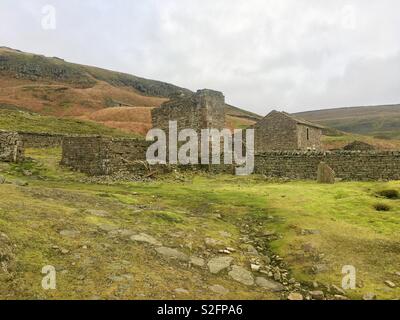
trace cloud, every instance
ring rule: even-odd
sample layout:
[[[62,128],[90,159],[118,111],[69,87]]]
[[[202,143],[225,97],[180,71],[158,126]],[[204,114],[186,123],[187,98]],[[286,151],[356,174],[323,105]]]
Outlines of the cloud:
[[[248,1],[230,0],[160,0],[138,1],[121,0],[109,1],[103,0],[71,1],[53,0],[3,0],[0,4],[0,40],[2,44],[27,51],[62,57],[75,62],[94,65],[170,82],[193,90],[206,87],[223,91],[228,102],[264,115],[276,107],[292,112],[324,107],[393,103],[400,102],[399,80],[400,24],[397,14],[400,8],[398,1],[386,0],[370,2],[358,0],[321,1],[317,0],[252,0]],[[57,10],[57,30],[46,31],[41,28],[42,7],[48,4],[54,5]]]

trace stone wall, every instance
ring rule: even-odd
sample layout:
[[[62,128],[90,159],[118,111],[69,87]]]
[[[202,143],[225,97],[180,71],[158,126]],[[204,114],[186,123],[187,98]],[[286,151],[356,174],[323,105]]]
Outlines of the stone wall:
[[[308,152],[300,151],[275,151],[255,155],[255,173],[272,177],[294,179],[316,179],[318,166],[322,160],[335,171],[336,177],[345,180],[400,180],[400,151],[387,151],[383,152],[371,151],[346,151],[324,152],[312,151]],[[146,151],[151,142],[133,139],[107,138],[96,136],[94,137],[64,137],[63,142],[62,159],[61,164],[90,175],[109,175],[121,172],[129,172],[141,176],[155,170],[162,171],[168,171],[174,169],[185,171],[208,171],[214,173],[223,173],[234,174],[234,165],[219,165],[163,166],[149,166],[146,161]]]
[[[301,124],[297,124],[298,142],[298,149],[303,150],[321,150],[322,148],[322,141],[321,143],[322,135],[322,130],[318,128],[313,127]]]
[[[169,125],[169,121],[177,121],[178,127],[178,131],[184,129],[193,129],[199,134],[201,129],[209,128],[213,128],[221,130],[225,127],[225,99],[222,93],[220,92],[209,90],[198,90],[195,94],[189,95],[185,95],[177,97],[173,97],[170,101],[163,103],[160,108],[156,108],[152,110],[152,120],[153,128],[163,129],[167,134]]]
[[[86,173],[90,175],[107,175],[122,171],[133,171],[146,169],[145,165],[146,151],[151,142],[136,139],[108,138],[96,136],[90,137],[64,137],[62,145],[62,156],[61,165],[66,166],[78,171]]]
[[[0,131],[0,161],[9,162],[20,162],[24,157],[24,152],[23,143],[18,133]]]
[[[19,132],[25,148],[47,148],[58,147],[62,145],[62,141],[64,137],[63,135],[58,134],[42,133],[20,132]]]
[[[320,162],[323,161],[331,167],[336,172],[336,177],[345,180],[400,180],[400,151],[387,152],[365,151],[308,152],[272,152],[255,155],[255,173],[259,174],[263,174],[270,177],[274,177],[294,179],[317,179],[317,169]]]

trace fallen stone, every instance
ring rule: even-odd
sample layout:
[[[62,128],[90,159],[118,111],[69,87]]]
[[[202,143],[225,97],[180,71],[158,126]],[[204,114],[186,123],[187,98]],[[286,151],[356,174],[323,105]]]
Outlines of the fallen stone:
[[[190,263],[195,266],[199,267],[203,267],[205,264],[205,263],[204,259],[196,257],[191,257],[190,259]]]
[[[256,264],[251,264],[251,269],[253,272],[257,272],[260,271],[261,266]]]
[[[395,272],[395,275],[400,276],[400,272]]]
[[[376,294],[372,293],[367,293],[363,296],[363,300],[367,301],[372,300],[376,300],[377,298]]]
[[[296,301],[300,301],[304,299],[302,295],[303,294],[297,293],[290,293],[288,297],[288,300]]]
[[[233,260],[233,258],[231,257],[215,257],[217,258],[212,258],[208,263],[208,267],[211,273],[216,274],[222,271],[223,270],[228,268],[231,264]]]
[[[209,289],[213,292],[219,294],[225,294],[229,293],[229,290],[224,287],[220,285],[211,285],[213,286],[209,286]]]
[[[0,184],[4,184],[6,182],[6,178],[2,176],[0,176]]]
[[[328,166],[325,162],[320,162],[317,172],[317,182],[319,183],[334,184],[335,182],[335,173],[332,168]]]
[[[148,243],[148,244],[156,246],[160,246],[163,244],[151,236],[144,233],[141,233],[137,235],[133,235],[129,238],[133,241]]]
[[[397,287],[396,286],[396,284],[389,280],[387,280],[384,282],[388,287],[393,288]]]
[[[218,240],[211,238],[206,238],[204,241],[207,248],[212,248],[210,249],[216,248],[221,246],[222,242],[219,240]]]
[[[182,294],[189,294],[189,291],[185,289],[181,288],[178,288],[174,290],[175,293]]]
[[[180,260],[178,261],[189,261],[189,257],[183,253],[175,249],[166,247],[159,247],[155,249],[158,253],[168,258]]]
[[[322,291],[310,291],[309,293],[313,299],[318,300],[323,300],[324,298],[324,292]]]
[[[241,283],[245,285],[249,285],[249,286],[254,284],[254,280],[253,276],[250,271],[247,270],[239,266],[234,265],[232,268],[232,269],[228,274],[236,281]]]
[[[281,284],[278,282],[264,278],[265,277],[257,277],[256,280],[256,284],[261,287],[268,290],[269,291],[273,292],[277,292],[284,291],[285,289],[285,287]]]
[[[331,285],[331,290],[332,288],[333,292],[339,295],[341,295],[345,296],[346,294],[346,292],[341,288],[335,285]]]

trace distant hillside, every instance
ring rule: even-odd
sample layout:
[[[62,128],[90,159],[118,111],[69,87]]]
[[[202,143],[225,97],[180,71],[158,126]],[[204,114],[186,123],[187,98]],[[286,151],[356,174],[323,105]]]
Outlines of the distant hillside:
[[[330,109],[296,113],[295,115],[310,121],[334,128],[342,131],[370,136],[382,139],[400,139],[400,105],[383,105],[381,106],[374,106],[354,107]]]
[[[49,58],[42,55],[31,54],[0,46],[0,104],[15,109],[33,111],[40,114],[61,117],[69,117],[99,121],[104,125],[132,132],[143,134],[151,125],[149,113],[143,109],[158,107],[171,96],[181,92],[190,93],[190,90],[167,83],[146,79],[123,73],[111,71],[95,67],[70,63],[56,57]],[[257,119],[258,115],[227,105],[228,122],[243,126]],[[97,120],[99,111],[101,111],[101,121]],[[118,110],[109,111],[117,106]]]

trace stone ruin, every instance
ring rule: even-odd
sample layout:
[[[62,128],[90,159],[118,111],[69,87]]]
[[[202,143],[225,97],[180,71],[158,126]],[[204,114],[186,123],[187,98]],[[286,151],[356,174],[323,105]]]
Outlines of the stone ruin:
[[[193,94],[183,94],[172,96],[170,100],[164,103],[158,108],[152,109],[152,118],[153,128],[163,129],[167,133],[169,126],[169,121],[177,121],[178,127],[178,131],[189,128],[194,130],[199,134],[202,128],[203,129],[211,128],[220,130],[225,128],[225,98],[221,92],[205,89],[203,90],[199,90]]]
[[[0,161],[9,162],[20,162],[24,157],[24,150],[23,143],[22,139],[19,134],[14,132],[10,132],[0,131]]]

